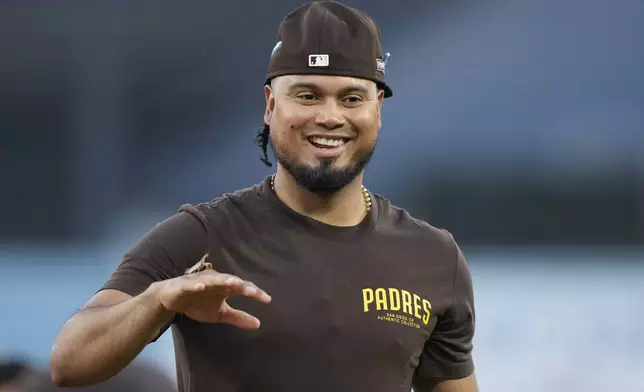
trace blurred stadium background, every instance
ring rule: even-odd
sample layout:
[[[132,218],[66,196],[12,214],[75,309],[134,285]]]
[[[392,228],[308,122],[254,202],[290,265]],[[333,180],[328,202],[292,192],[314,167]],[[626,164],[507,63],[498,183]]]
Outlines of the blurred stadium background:
[[[380,145],[367,174],[367,186],[436,226],[448,228],[462,245],[472,267],[479,319],[474,351],[481,391],[510,392],[603,391],[644,391],[644,112],[644,2],[636,0],[535,0],[468,2],[411,1],[383,2],[357,0],[346,2],[366,10],[380,24],[385,51],[391,52],[386,75],[396,95],[385,103]],[[0,358],[22,358],[45,368],[51,344],[61,324],[93,294],[119,262],[122,254],[146,231],[185,203],[197,203],[257,182],[271,173],[259,160],[259,151],[253,144],[254,131],[262,124],[264,72],[281,18],[301,1],[282,0],[233,2],[156,0],[95,2],[73,0],[59,3],[5,0],[0,5],[0,171],[2,178],[0,233]],[[142,359],[174,378],[172,339],[168,334],[145,350]]]

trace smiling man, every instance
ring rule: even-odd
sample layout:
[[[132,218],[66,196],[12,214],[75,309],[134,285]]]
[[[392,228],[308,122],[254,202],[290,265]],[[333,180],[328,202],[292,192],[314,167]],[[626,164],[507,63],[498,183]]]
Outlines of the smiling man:
[[[184,205],[178,213],[153,228],[126,254],[117,270],[81,311],[69,319],[57,338],[51,354],[52,379],[61,387],[95,384],[120,372],[142,349],[172,326],[180,391],[296,392],[386,392],[415,390],[419,392],[476,392],[472,352],[475,318],[472,282],[466,260],[450,234],[414,217],[362,186],[364,171],[376,147],[384,99],[393,95],[383,76],[388,56],[382,52],[377,25],[363,12],[336,2],[316,2],[296,8],[280,25],[277,42],[270,58],[265,86],[266,107],[263,127],[256,140],[262,148],[262,160],[270,165],[266,151],[271,146],[277,159],[276,173],[260,183],[196,206]]]

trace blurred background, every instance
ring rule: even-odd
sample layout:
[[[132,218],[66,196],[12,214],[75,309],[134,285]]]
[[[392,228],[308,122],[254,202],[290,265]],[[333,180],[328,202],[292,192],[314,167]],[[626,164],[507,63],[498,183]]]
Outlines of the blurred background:
[[[477,332],[474,351],[481,391],[509,392],[602,391],[644,391],[644,94],[644,2],[637,0],[535,0],[475,2],[346,0],[370,14],[380,24],[384,50],[391,53],[386,74],[395,95],[383,107],[383,126],[377,151],[367,172],[366,186],[431,224],[449,229],[461,244],[472,268],[477,304]],[[122,254],[144,233],[184,203],[198,203],[258,182],[272,172],[262,164],[252,138],[262,123],[264,74],[281,19],[302,1],[287,0],[230,2],[153,0],[48,2],[4,0],[0,4],[0,226],[0,358],[25,361],[32,368],[45,369],[52,342],[62,324],[93,295],[120,261]],[[173,382],[174,364],[171,338],[168,334],[145,350],[140,360]]]

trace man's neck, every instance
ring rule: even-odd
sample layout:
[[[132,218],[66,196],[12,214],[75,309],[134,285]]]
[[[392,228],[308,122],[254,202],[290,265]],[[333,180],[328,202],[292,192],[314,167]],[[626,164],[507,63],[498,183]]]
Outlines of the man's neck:
[[[349,184],[339,191],[329,195],[317,195],[298,185],[291,175],[279,164],[274,180],[274,187],[277,197],[290,208],[300,214],[330,225],[347,227],[357,225],[365,218],[367,210],[362,191],[362,174],[355,178],[353,182]]]

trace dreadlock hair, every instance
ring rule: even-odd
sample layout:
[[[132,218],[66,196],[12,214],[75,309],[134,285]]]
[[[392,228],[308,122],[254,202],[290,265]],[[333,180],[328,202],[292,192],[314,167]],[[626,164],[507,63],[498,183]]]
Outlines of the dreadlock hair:
[[[269,161],[268,154],[268,146],[270,142],[269,134],[270,130],[269,125],[265,124],[257,133],[255,137],[255,143],[261,150],[261,154],[260,159],[267,167],[272,167],[272,163]]]

